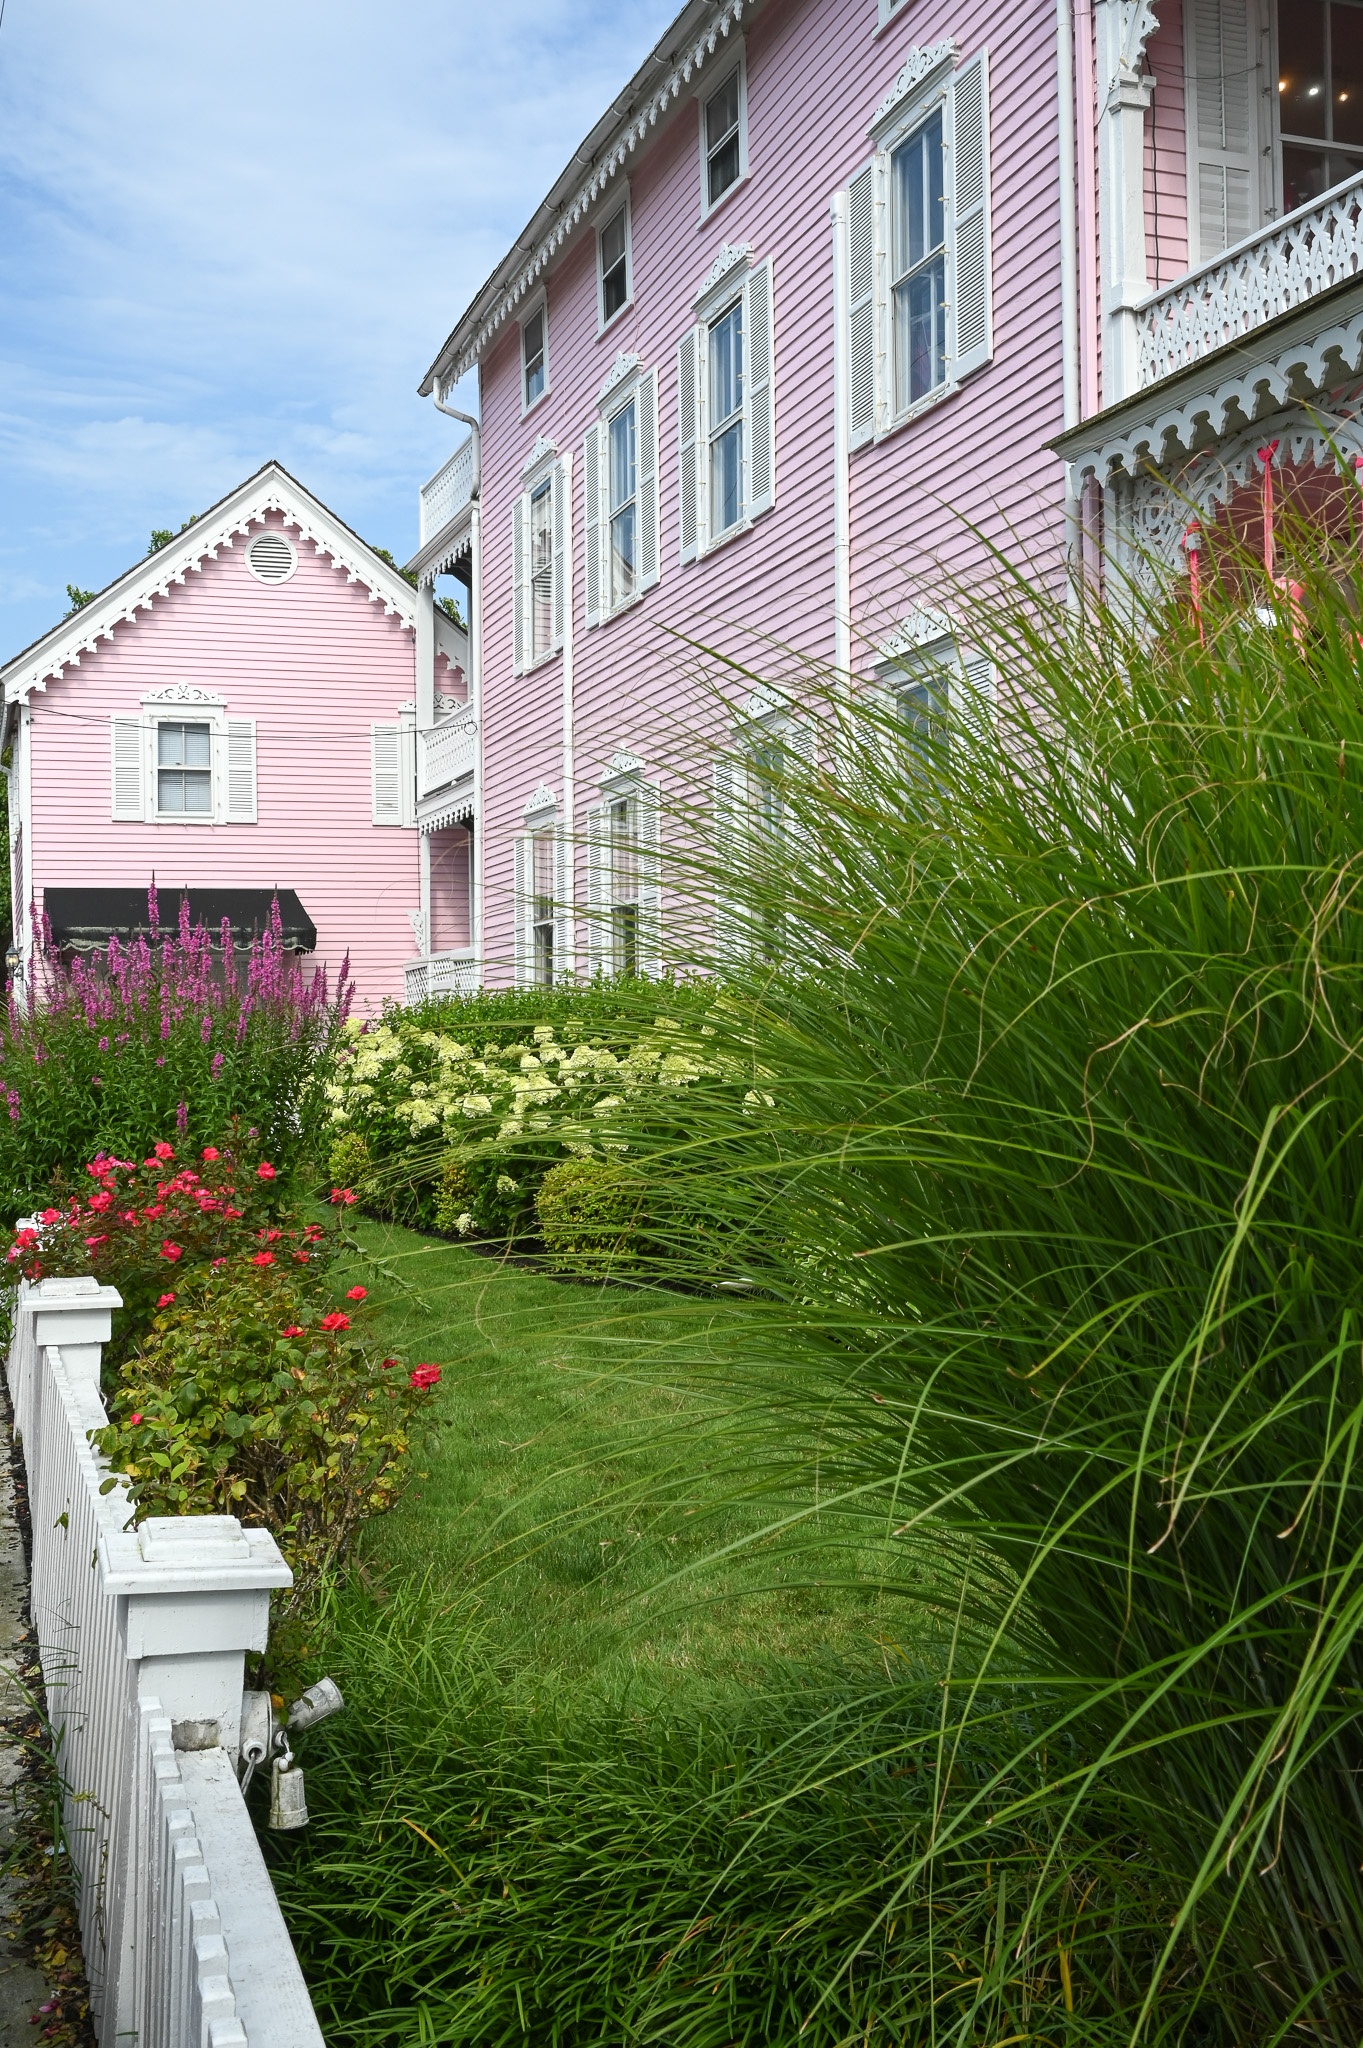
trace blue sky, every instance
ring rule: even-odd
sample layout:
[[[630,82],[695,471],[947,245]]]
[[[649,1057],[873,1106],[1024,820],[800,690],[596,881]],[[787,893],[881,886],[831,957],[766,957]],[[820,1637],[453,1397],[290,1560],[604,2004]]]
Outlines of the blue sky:
[[[674,13],[678,0],[316,0],[135,0],[5,0],[0,67],[0,660],[36,637],[66,610],[65,584],[98,589],[144,552],[151,527],[176,527],[275,455],[365,537],[404,558],[416,546],[416,486],[448,453],[459,430],[416,396],[416,385],[444,336],[587,132]],[[474,408],[471,379],[455,402]]]

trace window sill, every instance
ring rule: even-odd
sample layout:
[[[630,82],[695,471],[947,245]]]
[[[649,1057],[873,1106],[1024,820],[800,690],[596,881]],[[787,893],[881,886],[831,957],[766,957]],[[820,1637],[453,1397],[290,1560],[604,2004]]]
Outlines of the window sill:
[[[869,446],[878,446],[916,423],[937,408],[960,393],[968,379],[951,378],[875,433],[873,437],[849,451],[853,457]],[[983,364],[980,369],[988,368],[988,364]]]
[[[522,404],[521,419],[526,418],[546,402],[550,395],[550,387],[546,384],[545,388],[538,394],[536,398],[527,405]]]
[[[597,339],[601,339],[612,330],[623,317],[635,308],[632,294],[605,322],[599,322]]]
[[[553,662],[562,657],[562,646],[551,649],[545,653],[528,661],[518,673],[522,675],[527,675],[547,667]]]
[[[224,821],[212,815],[202,816],[195,816],[182,813],[158,813],[152,813],[148,821],[156,825],[178,825],[200,829],[213,826]]]
[[[754,517],[748,516],[708,541],[705,547],[697,552],[696,563],[701,562],[733,543],[752,530],[776,509],[774,502]]]
[[[647,593],[645,589],[641,588],[608,611],[603,610],[597,619],[597,625],[603,628],[638,607]],[[654,587],[651,583],[648,588]]]
[[[708,208],[701,215],[698,224],[698,232],[704,229],[715,216],[728,204],[731,199],[749,183],[750,175],[746,167],[739,178]]]

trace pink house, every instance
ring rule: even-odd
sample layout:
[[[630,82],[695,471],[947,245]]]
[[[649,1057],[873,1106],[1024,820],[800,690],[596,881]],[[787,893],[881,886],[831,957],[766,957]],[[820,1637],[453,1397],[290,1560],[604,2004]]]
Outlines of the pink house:
[[[1183,577],[1203,529],[1277,467],[1284,487],[1363,452],[1363,7],[1355,0],[710,0],[690,0],[596,126],[439,351],[421,387],[440,404],[476,368],[480,422],[421,493],[421,545],[412,562],[428,610],[437,574],[456,573],[469,586],[472,684],[480,698],[471,926],[480,974],[489,982],[658,965],[667,937],[646,883],[659,806],[688,734],[703,723],[738,747],[770,743],[780,709],[736,678],[723,715],[688,691],[682,634],[778,680],[805,659],[843,671],[852,690],[885,676],[908,698],[957,691],[988,708],[995,678],[953,615],[952,586],[990,573],[990,546],[1027,550],[1043,573],[1064,576],[1087,551],[1139,577]],[[412,984],[450,970],[436,954],[412,969]]]
[[[467,871],[472,785],[465,634],[442,611],[420,606],[411,586],[277,464],[271,463],[3,668],[5,739],[10,748],[10,857],[19,969],[30,968],[30,912],[48,913],[63,946],[90,947],[145,920],[145,890],[153,875],[165,893],[188,887],[193,909],[215,924],[226,909],[242,939],[263,921],[278,890],[288,943],[336,971],[348,951],[362,1007],[404,994],[404,964],[432,950],[421,916],[423,876],[433,865],[454,900],[453,878]],[[443,734],[445,823],[429,836],[415,831],[413,783],[417,723],[427,736]],[[435,936],[447,953],[468,945],[469,929],[448,918]]]

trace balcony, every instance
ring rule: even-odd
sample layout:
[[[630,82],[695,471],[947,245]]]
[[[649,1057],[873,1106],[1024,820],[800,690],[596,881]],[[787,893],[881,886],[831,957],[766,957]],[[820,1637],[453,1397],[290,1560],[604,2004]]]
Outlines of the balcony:
[[[420,541],[423,548],[440,533],[471,501],[473,482],[473,439],[470,435],[438,471],[420,489]]]
[[[1147,389],[1329,290],[1363,274],[1363,175],[1335,187],[1313,204],[1248,236],[1209,264],[1147,298],[1136,310],[1140,388]]]
[[[473,717],[457,713],[444,723],[418,734],[418,798],[424,798],[456,783],[473,772],[477,752],[478,724]]]
[[[480,982],[476,949],[467,947],[407,961],[404,966],[405,1002],[409,1007],[429,997],[447,994],[467,995],[475,993]]]

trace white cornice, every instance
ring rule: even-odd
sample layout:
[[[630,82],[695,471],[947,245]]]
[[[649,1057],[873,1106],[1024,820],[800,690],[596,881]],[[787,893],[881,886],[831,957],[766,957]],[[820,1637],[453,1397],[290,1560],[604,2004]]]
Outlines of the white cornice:
[[[416,593],[331,512],[276,463],[270,463],[155,554],[143,559],[86,605],[0,669],[6,702],[22,701],[109,640],[119,624],[130,623],[212,559],[274,511],[282,515],[285,525],[369,592],[369,597],[410,631],[415,627]]]
[[[892,89],[877,109],[870,125],[872,132],[942,64],[954,60],[958,50],[954,40],[947,38],[931,46],[922,46],[911,49]]]
[[[522,467],[521,476],[523,482],[527,480],[535,470],[547,461],[558,457],[557,443],[551,438],[541,435],[536,440]]]
[[[931,608],[914,606],[902,616],[890,633],[878,646],[878,656],[887,660],[898,658],[937,645],[954,636],[955,628],[949,613]]]
[[[225,705],[226,699],[220,694],[204,690],[189,683],[180,682],[143,695],[140,700],[144,705],[158,703],[221,706]]]
[[[641,365],[641,356],[636,352],[621,351],[617,355],[611,370],[597,396],[597,404],[603,403],[619,385],[636,375]]]
[[[626,749],[616,749],[606,767],[598,775],[598,787],[603,794],[608,796],[620,794],[634,786],[643,775],[645,765],[641,758]]]
[[[732,245],[725,243],[714,258],[708,271],[693,299],[693,307],[699,307],[714,290],[735,270],[744,270],[748,267],[752,253],[752,246],[747,243]]]
[[[441,367],[432,374],[437,397],[457,383],[478,360],[507,319],[537,286],[554,256],[589,213],[597,199],[692,79],[717,52],[756,0],[725,0],[716,7],[709,26],[671,67],[659,86],[649,91],[643,103],[624,116],[571,199],[566,201],[539,245],[483,315],[471,310],[446,346],[455,350],[451,361],[437,360]]]
[[[558,807],[558,800],[554,791],[541,782],[523,808],[523,817],[527,823],[533,818],[556,811]]]

